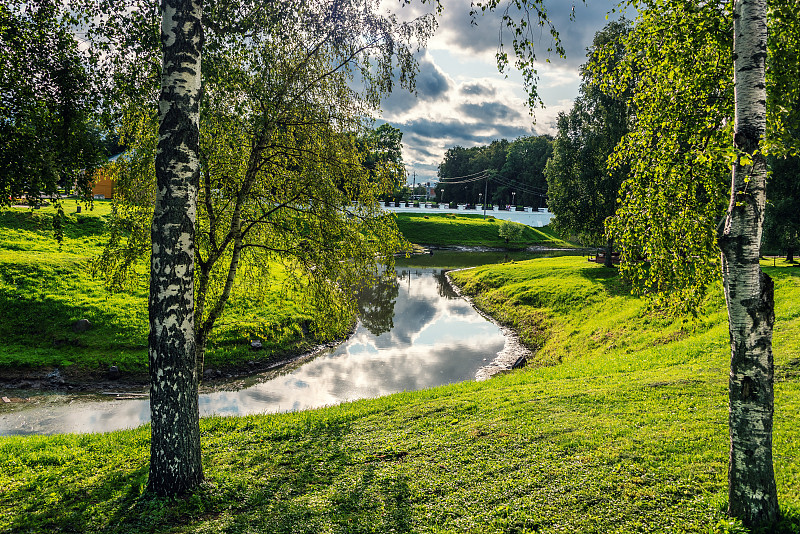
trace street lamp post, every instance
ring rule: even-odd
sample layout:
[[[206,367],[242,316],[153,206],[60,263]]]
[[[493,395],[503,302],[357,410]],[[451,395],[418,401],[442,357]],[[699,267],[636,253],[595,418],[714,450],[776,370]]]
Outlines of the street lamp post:
[[[441,194],[440,196],[439,203],[442,204],[443,204],[443,196],[444,190],[443,188],[439,190]]]
[[[514,192],[512,192],[512,205],[515,212],[516,210],[515,197],[516,193]]]

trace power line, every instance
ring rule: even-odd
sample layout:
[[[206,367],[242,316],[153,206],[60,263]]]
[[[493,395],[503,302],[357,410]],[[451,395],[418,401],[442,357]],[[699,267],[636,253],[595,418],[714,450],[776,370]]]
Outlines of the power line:
[[[522,185],[515,182],[509,180],[495,177],[489,179],[495,180],[502,185],[509,187],[515,187],[518,191],[531,194],[547,194],[547,191],[533,186]]]
[[[489,168],[485,170],[459,177],[440,178],[440,184],[447,185],[458,185],[477,182],[483,180],[494,181],[500,185],[516,188],[518,192],[545,197],[547,193],[546,190],[530,186],[523,185],[508,179],[502,178],[496,174],[492,176],[489,172]]]
[[[488,169],[484,169],[484,170],[473,173],[467,175],[455,177],[444,177],[440,178],[440,183],[441,181],[450,180],[459,180],[472,177],[480,174],[484,174],[488,172],[490,170]]]
[[[483,176],[478,176],[471,178],[459,181],[447,181],[445,182],[441,181],[438,183],[445,185],[453,185],[469,183],[477,182],[488,178],[488,175],[481,175]]]

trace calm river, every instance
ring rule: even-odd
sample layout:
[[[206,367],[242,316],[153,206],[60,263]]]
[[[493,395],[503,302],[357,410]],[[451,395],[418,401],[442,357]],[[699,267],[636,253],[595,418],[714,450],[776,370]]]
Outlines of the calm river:
[[[458,297],[447,281],[442,268],[412,265],[406,260],[406,266],[398,265],[396,279],[379,283],[361,295],[359,305],[361,320],[354,334],[345,342],[305,363],[268,380],[256,376],[249,381],[255,384],[233,391],[219,391],[200,395],[200,415],[241,415],[299,410],[474,379],[477,369],[491,362],[504,348],[506,339],[498,327],[481,316],[465,301]],[[98,432],[136,427],[149,421],[149,402],[146,398],[130,400],[110,400],[99,395],[81,394],[58,395],[49,394],[32,397],[28,403],[15,404],[13,411],[0,411],[0,435]],[[445,253],[411,260],[414,265],[438,263],[448,265],[480,264],[504,260],[504,255],[495,253],[451,255]]]

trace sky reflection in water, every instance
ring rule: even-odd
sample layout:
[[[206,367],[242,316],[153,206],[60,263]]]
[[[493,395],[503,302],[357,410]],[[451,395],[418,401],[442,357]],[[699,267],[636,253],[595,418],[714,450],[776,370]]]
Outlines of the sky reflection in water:
[[[497,327],[480,316],[468,303],[456,297],[440,269],[398,268],[397,283],[382,283],[364,292],[359,303],[363,318],[354,335],[345,343],[286,374],[239,391],[223,391],[199,396],[201,415],[240,415],[305,409],[408,390],[415,390],[473,379],[477,369],[492,359],[504,347],[504,338]],[[149,404],[147,400],[103,401],[60,400],[56,397],[46,404],[17,412],[0,415],[0,435],[37,433],[41,434],[106,431],[134,427],[149,421]]]

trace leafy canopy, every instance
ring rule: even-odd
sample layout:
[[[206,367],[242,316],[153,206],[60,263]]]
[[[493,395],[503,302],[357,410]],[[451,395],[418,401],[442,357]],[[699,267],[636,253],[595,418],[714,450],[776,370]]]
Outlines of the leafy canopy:
[[[569,113],[558,113],[558,131],[554,142],[553,155],[548,161],[545,169],[548,185],[548,206],[555,215],[554,225],[562,231],[583,237],[593,244],[603,240],[605,220],[614,214],[620,184],[625,174],[625,168],[608,169],[607,160],[617,143],[628,130],[631,115],[628,103],[629,91],[617,92],[606,89],[596,84],[597,77],[602,75],[592,61],[602,57],[603,67],[619,65],[626,53],[623,43],[631,28],[626,19],[610,23],[596,35],[589,53],[590,62],[583,67],[580,93]]]
[[[380,263],[391,263],[392,254],[404,246],[392,217],[381,212],[376,199],[394,187],[399,167],[395,145],[400,133],[388,126],[380,130],[376,152],[364,151],[357,140],[366,133],[364,125],[379,104],[381,95],[393,87],[392,72],[399,70],[401,83],[413,88],[416,42],[425,39],[434,26],[430,16],[404,23],[377,14],[377,3],[335,0],[301,5],[214,1],[205,3],[206,44],[204,49],[200,139],[201,174],[197,220],[195,301],[200,347],[231,298],[258,298],[275,262],[282,262],[295,277],[293,283],[307,290],[317,314],[309,328],[323,336],[341,332],[350,322],[355,305],[353,292],[367,279],[381,275]],[[121,186],[113,223],[116,230],[98,267],[106,273],[111,286],[121,287],[139,255],[149,252],[149,218],[152,210],[156,112],[136,95],[148,95],[146,76],[134,83],[123,123],[132,154],[117,169]],[[112,53],[108,60],[120,76],[127,74],[131,59],[122,52],[118,58]],[[113,22],[94,31],[126,34],[126,26]],[[154,66],[158,56],[157,47],[148,52]],[[146,19],[131,13],[131,24]]]
[[[611,65],[599,54],[591,67],[601,74],[596,82],[602,89],[620,94],[633,89],[629,102],[635,112],[631,132],[620,141],[611,158],[611,169],[629,169],[629,175],[622,183],[616,215],[609,221],[608,230],[622,250],[621,272],[638,294],[652,297],[656,303],[679,303],[682,308],[695,308],[710,283],[719,279],[720,265],[715,231],[727,208],[731,165],[738,156],[731,141],[733,109],[732,2],[716,3],[661,0],[647,3],[630,2],[640,9],[634,29],[623,43],[628,52],[621,64]],[[780,155],[798,143],[786,125],[796,124],[796,112],[782,103],[797,101],[797,87],[787,83],[797,72],[796,56],[791,61],[789,51],[798,47],[798,18],[790,0],[771,0],[768,84],[768,136],[762,148]]]
[[[61,190],[66,193],[77,192],[88,198],[91,189],[89,181],[91,171],[107,156],[97,123],[98,98],[94,91],[94,80],[90,54],[80,50],[69,15],[59,4],[43,0],[28,2],[12,0],[0,5],[0,207],[8,205],[14,199],[23,198],[32,204],[40,203],[43,197],[52,197]]]

